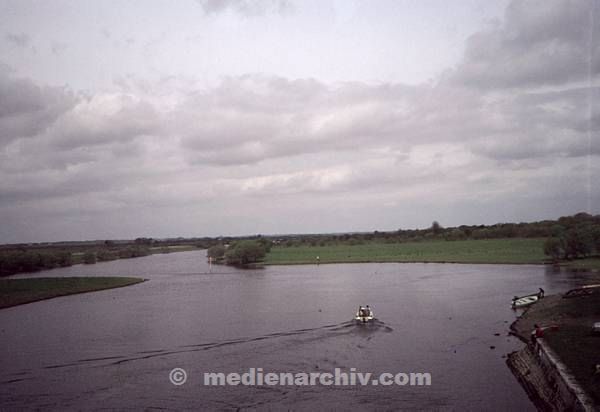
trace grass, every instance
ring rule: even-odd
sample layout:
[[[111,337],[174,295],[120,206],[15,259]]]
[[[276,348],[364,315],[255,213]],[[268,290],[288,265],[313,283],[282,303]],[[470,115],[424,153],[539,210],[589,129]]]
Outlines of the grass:
[[[0,308],[4,308],[56,297],[121,287],[132,285],[144,281],[144,279],[128,277],[64,277],[60,278],[36,278],[14,279],[0,279]]]
[[[536,264],[544,263],[543,245],[544,239],[534,239],[500,239],[449,241],[432,241],[397,243],[369,243],[354,245],[344,245],[281,247],[273,247],[267,255],[264,263],[272,265],[279,264],[313,264],[317,262],[316,256],[319,256],[319,263],[395,262],[427,262],[470,263]]]
[[[171,246],[166,246],[150,247],[149,250],[150,254],[165,253],[179,252],[188,251],[195,251],[200,249],[194,245],[169,245]]]

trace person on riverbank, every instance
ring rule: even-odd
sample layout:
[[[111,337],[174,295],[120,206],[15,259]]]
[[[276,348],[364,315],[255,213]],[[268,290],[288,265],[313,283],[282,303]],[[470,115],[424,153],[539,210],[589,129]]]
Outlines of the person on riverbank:
[[[540,299],[544,297],[545,293],[544,289],[540,288],[539,287],[538,298]]]
[[[537,339],[543,337],[544,331],[544,329],[537,324],[534,324],[534,329],[531,333],[531,341],[534,343],[536,343]]]

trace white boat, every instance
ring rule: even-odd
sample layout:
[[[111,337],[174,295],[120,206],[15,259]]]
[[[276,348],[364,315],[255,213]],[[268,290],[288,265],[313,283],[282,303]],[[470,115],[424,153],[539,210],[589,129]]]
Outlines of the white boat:
[[[535,294],[533,295],[524,296],[513,299],[512,303],[512,307],[514,308],[518,308],[527,306],[537,302],[539,299],[539,295]]]
[[[357,311],[355,316],[355,320],[364,323],[366,323],[374,319],[374,314],[371,308],[368,309],[362,308]]]

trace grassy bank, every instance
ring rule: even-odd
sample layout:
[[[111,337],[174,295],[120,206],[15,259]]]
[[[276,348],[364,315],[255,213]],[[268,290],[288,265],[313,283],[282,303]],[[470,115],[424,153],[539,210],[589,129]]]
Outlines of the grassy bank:
[[[545,258],[542,246],[545,239],[498,239],[476,240],[448,241],[443,240],[415,242],[391,243],[368,243],[353,245],[343,244],[320,246],[273,247],[266,257],[265,264],[313,264],[317,262],[317,255],[319,263],[393,262],[434,262],[469,263],[542,264]]]
[[[0,308],[4,308],[51,298],[68,295],[96,291],[127,286],[142,282],[145,279],[126,277],[64,277],[62,278],[38,278],[16,279],[0,279]]]

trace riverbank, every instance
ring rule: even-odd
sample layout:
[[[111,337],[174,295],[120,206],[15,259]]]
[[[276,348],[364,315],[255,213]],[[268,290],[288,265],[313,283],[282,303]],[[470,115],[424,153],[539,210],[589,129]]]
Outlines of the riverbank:
[[[528,309],[511,327],[511,331],[528,345],[525,348],[508,356],[508,365],[539,408],[550,410],[560,410],[561,406],[571,408],[570,402],[578,402],[577,398],[588,399],[600,406],[600,373],[596,372],[596,365],[600,365],[600,337],[592,334],[592,324],[600,320],[600,287],[581,297],[564,298],[559,295],[546,297]],[[531,332],[536,324],[547,328],[536,346],[531,341]],[[600,280],[596,276],[589,283],[596,283]],[[581,389],[584,395],[577,395]]]
[[[61,278],[35,278],[13,279],[0,279],[0,309],[23,304],[49,299],[56,297],[97,291],[128,286],[145,281],[145,279],[128,277],[63,277]]]

